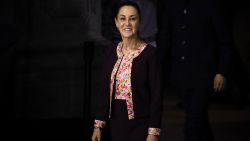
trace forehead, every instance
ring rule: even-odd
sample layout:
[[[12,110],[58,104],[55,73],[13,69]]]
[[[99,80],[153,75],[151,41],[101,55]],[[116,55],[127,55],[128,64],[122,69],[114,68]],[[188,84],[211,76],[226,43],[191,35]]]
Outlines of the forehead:
[[[138,12],[136,8],[132,6],[122,6],[119,10],[118,16],[119,15],[138,15]]]

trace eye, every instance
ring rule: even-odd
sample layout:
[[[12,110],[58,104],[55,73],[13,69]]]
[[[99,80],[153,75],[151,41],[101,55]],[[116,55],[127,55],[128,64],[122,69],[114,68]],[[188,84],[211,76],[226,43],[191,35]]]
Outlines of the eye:
[[[126,19],[124,17],[120,17],[120,20],[123,21]]]
[[[137,17],[133,17],[129,19],[132,21],[136,21],[137,19]]]

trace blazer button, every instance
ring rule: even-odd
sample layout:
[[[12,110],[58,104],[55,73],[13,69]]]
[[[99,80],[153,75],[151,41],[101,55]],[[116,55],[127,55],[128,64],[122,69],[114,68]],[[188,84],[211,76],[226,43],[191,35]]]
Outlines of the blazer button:
[[[183,45],[187,44],[186,43],[186,41],[184,40],[180,43]]]
[[[183,12],[186,16],[187,13],[187,9],[184,9]]]
[[[181,28],[182,29],[186,29],[186,25],[182,25]]]

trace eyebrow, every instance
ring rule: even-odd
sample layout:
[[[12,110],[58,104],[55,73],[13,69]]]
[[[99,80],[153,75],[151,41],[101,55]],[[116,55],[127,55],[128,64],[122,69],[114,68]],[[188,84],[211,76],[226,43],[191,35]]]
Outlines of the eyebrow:
[[[137,17],[137,15],[131,15],[128,17]],[[120,16],[127,17],[124,15],[118,15]]]

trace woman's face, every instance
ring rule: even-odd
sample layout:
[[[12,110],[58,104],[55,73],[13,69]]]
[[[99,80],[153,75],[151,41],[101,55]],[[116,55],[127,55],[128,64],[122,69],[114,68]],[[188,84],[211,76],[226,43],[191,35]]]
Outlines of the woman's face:
[[[139,16],[137,10],[132,6],[125,6],[121,7],[116,18],[115,17],[115,22],[116,26],[118,29],[123,39],[124,38],[132,38],[137,37],[138,30],[139,26]]]

